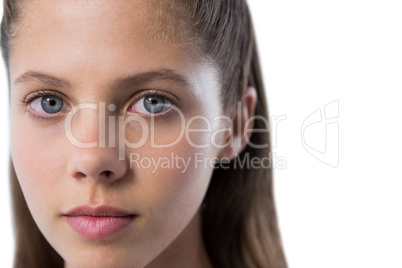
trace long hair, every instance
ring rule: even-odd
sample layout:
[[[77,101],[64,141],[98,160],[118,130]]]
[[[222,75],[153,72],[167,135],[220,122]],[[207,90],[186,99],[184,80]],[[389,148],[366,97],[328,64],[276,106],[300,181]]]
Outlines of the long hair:
[[[225,168],[219,167],[215,168],[211,181],[202,205],[202,234],[205,245],[213,266],[219,268],[287,268],[279,231],[273,192],[273,175],[271,167],[247,168],[239,168],[234,158]],[[249,10],[245,0],[180,0],[169,3],[174,16],[184,16],[180,12],[185,9],[189,32],[195,33],[197,44],[202,53],[212,59],[219,68],[221,84],[221,101],[224,111],[235,118],[236,106],[248,85],[256,88],[258,100],[256,106],[255,115],[269,122],[268,111],[261,73],[255,35]],[[63,267],[63,260],[48,243],[37,227],[28,209],[11,162],[10,173],[15,230],[16,247],[14,268],[31,267]],[[21,5],[20,0],[4,0],[4,12],[1,24],[1,48],[9,79],[9,49]],[[270,135],[263,132],[252,132],[250,142],[238,156],[238,159],[271,157]],[[254,120],[254,129],[262,129],[268,127],[262,120]],[[262,148],[256,148],[249,144],[266,145]]]

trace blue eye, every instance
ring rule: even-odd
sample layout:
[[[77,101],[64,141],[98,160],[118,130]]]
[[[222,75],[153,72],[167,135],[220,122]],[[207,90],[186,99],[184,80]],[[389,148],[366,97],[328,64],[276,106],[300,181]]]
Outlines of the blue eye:
[[[49,95],[51,96],[46,96],[42,97],[41,104],[42,109],[47,113],[52,114],[58,113],[63,107],[64,102],[63,101],[62,99],[56,96],[53,96]]]
[[[41,115],[45,117],[48,115],[54,115],[60,112],[66,112],[68,111],[70,106],[66,103],[64,102],[62,98],[55,95],[49,94],[39,93],[35,93],[38,95],[32,97],[32,102],[31,100],[25,101],[28,103],[32,110]]]
[[[172,103],[166,98],[162,96],[154,95],[149,95],[142,98],[135,103],[130,110],[130,111],[145,114],[158,114],[164,112],[164,111],[169,109],[172,105]]]
[[[163,97],[157,96],[147,96],[149,97],[145,97],[143,102],[146,109],[148,111],[151,113],[159,113],[164,110],[165,104],[165,100]]]

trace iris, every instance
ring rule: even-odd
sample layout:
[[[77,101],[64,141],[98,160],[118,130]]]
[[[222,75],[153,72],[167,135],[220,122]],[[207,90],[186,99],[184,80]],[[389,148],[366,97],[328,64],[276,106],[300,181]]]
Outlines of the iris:
[[[165,106],[165,98],[160,96],[149,96],[144,98],[144,107],[147,108],[145,109],[151,113],[158,113],[162,112]]]
[[[62,109],[63,105],[63,100],[60,98],[56,96],[52,96],[50,95],[42,98],[41,105],[43,109],[46,113],[52,114],[57,113]]]

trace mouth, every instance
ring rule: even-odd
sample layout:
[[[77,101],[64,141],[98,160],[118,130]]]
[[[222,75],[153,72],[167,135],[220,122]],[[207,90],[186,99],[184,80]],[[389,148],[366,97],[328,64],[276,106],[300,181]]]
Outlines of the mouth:
[[[62,215],[65,219],[68,225],[76,232],[80,235],[87,238],[94,239],[106,238],[122,231],[130,225],[138,215],[121,209],[105,205],[94,207],[85,205],[83,206],[77,207],[70,210]]]

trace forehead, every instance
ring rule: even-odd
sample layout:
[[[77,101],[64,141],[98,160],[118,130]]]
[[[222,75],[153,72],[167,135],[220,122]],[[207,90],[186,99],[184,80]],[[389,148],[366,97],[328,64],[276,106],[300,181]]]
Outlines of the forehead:
[[[10,48],[10,64],[11,76],[15,76],[24,69],[33,68],[45,68],[66,71],[66,67],[77,66],[70,72],[94,74],[112,70],[121,74],[129,65],[131,69],[135,63],[141,72],[154,67],[163,68],[172,66],[154,66],[152,65],[167,63],[183,66],[187,62],[194,63],[196,54],[189,43],[185,43],[189,30],[188,21],[183,12],[179,11],[180,7],[158,0],[39,0],[24,2],[20,11],[20,20],[17,29],[16,35]]]
[[[180,1],[146,0],[37,0],[32,1],[21,1],[20,7],[21,29],[25,35],[34,34],[38,27],[42,27],[46,25],[50,26],[54,24],[63,29],[80,30],[84,25],[86,29],[91,29],[94,33],[98,33],[102,34],[109,29],[118,29],[125,30],[127,34],[134,33],[140,34],[148,40],[163,42],[172,41],[180,42],[183,37],[191,32],[188,26],[190,18]],[[121,30],[116,32],[121,34]]]

